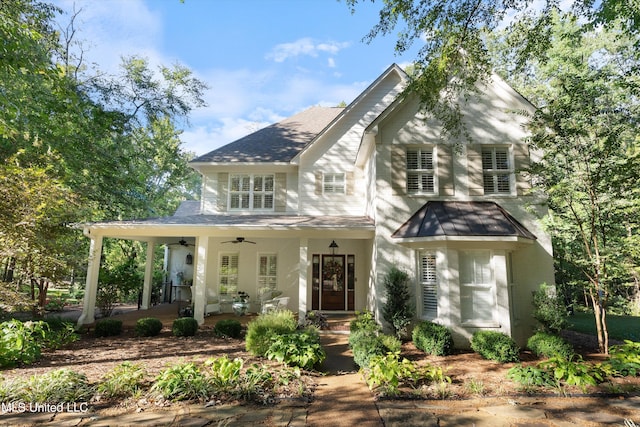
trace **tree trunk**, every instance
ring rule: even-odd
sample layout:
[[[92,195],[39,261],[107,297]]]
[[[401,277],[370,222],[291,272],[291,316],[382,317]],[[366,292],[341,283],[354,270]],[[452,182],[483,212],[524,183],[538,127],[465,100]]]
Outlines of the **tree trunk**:
[[[589,288],[589,292],[591,299],[594,312],[599,351],[604,354],[608,354],[608,332],[606,326],[606,316],[601,297],[596,289],[595,293],[593,288]]]

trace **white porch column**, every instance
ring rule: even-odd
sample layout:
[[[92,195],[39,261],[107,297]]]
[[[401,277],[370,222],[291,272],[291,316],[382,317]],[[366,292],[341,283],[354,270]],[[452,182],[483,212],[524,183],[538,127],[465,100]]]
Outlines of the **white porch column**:
[[[147,243],[146,259],[144,279],[143,288],[142,298],[141,309],[145,310],[149,309],[151,300],[151,289],[152,287],[154,256],[155,245],[152,241]]]
[[[88,261],[86,281],[83,303],[83,311],[77,322],[78,326],[95,322],[95,308],[98,282],[98,278],[100,267],[103,239],[101,235],[89,236],[91,240]]]
[[[298,318],[301,324],[304,320],[306,315],[307,309],[308,288],[307,284],[308,264],[308,238],[300,238],[299,255],[299,280],[298,303]]]
[[[204,323],[204,315],[207,296],[206,273],[207,265],[208,239],[207,237],[196,237],[196,256],[194,268],[194,280],[192,300],[194,307],[194,317],[200,325]]]

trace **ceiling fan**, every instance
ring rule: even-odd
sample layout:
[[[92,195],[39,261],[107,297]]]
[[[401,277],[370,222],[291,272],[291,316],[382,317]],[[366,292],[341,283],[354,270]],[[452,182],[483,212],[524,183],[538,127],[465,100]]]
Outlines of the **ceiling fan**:
[[[193,244],[191,244],[187,242],[183,237],[182,239],[175,243],[172,243],[168,245],[170,246],[175,245],[179,245],[187,247],[190,246],[196,246]]]
[[[234,240],[221,242],[224,243],[235,243],[233,244],[242,243],[247,243],[256,244],[256,242],[251,241],[247,240],[243,237],[236,237],[236,239]]]

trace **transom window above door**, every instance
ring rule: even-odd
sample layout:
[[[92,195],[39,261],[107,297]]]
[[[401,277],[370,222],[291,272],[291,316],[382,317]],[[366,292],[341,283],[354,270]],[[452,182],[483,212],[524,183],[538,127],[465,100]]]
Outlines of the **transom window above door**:
[[[231,210],[273,210],[274,206],[274,175],[270,174],[265,175],[249,174],[236,174],[230,176],[229,191],[229,206]]]

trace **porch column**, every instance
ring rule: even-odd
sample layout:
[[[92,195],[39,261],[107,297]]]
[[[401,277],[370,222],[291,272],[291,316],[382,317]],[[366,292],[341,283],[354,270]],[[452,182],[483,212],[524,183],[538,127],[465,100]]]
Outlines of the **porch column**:
[[[299,323],[304,322],[307,310],[307,285],[308,263],[308,238],[301,238],[299,246],[299,280],[298,303],[298,315]]]
[[[208,244],[208,238],[204,237],[196,237],[196,256],[194,270],[194,280],[192,300],[194,307],[194,317],[201,326],[204,322],[204,316],[207,294],[206,276]]]
[[[103,239],[102,235],[92,236],[89,235],[90,231],[86,234],[91,240],[88,261],[86,281],[83,303],[83,311],[77,322],[78,326],[95,322],[95,308],[99,273],[102,249]]]
[[[142,296],[141,309],[145,310],[149,309],[151,300],[151,292],[153,276],[154,252],[155,248],[155,244],[152,242],[148,242],[147,245],[146,258],[145,271]]]

